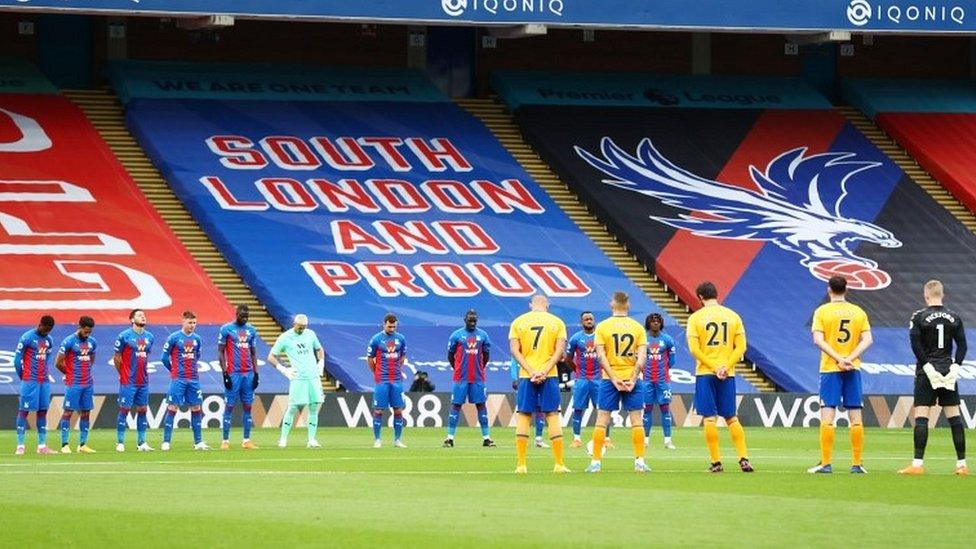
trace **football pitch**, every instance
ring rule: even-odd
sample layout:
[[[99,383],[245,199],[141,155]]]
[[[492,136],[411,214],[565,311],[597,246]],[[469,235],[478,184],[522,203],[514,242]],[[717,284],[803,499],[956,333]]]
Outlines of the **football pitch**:
[[[663,546],[782,547],[893,546],[964,547],[976,518],[976,479],[952,476],[955,459],[947,429],[931,430],[924,477],[901,477],[893,472],[910,461],[911,430],[867,430],[865,459],[869,475],[850,475],[847,429],[838,429],[834,475],[808,475],[804,470],[819,460],[816,429],[747,429],[755,474],[741,474],[731,455],[727,432],[721,431],[726,473],[707,475],[707,455],[699,429],[675,429],[676,451],[662,450],[657,427],[648,452],[649,474],[634,474],[627,432],[617,429],[616,448],[605,457],[602,474],[583,474],[589,459],[582,449],[567,448],[567,463],[573,474],[554,475],[550,450],[530,448],[529,475],[515,476],[514,433],[510,428],[493,430],[500,447],[483,449],[477,429],[459,429],[456,448],[441,449],[442,429],[408,429],[403,437],[409,449],[394,449],[389,443],[390,429],[384,429],[385,447],[373,450],[370,430],[336,428],[319,430],[321,450],[305,449],[304,430],[296,429],[286,450],[275,447],[278,430],[257,430],[254,439],[261,449],[244,452],[237,441],[230,451],[193,452],[187,430],[177,430],[172,452],[158,452],[160,433],[150,433],[151,454],[133,452],[132,431],[126,454],[114,453],[114,431],[94,431],[90,443],[99,454],[42,456],[34,454],[34,433],[28,433],[28,456],[13,456],[14,433],[0,432],[0,545],[28,547],[50,544],[62,546],[296,546],[300,545],[452,547],[501,546]],[[212,446],[219,442],[219,431],[207,430],[204,437]],[[57,447],[58,432],[48,434]]]

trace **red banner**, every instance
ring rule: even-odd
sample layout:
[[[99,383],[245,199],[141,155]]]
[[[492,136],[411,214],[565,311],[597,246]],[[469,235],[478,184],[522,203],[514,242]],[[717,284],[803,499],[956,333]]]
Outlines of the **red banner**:
[[[233,317],[232,308],[157,213],[79,109],[62,96],[0,95],[0,325],[33,325],[40,314],[53,314],[60,323],[74,322],[83,313],[103,324],[125,324],[129,309],[144,308],[153,323],[178,323],[184,309],[194,309],[203,324],[221,323]]]

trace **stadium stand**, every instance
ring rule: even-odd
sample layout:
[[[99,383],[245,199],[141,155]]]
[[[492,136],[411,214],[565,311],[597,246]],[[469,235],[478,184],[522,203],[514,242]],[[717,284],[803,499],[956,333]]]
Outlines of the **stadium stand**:
[[[866,308],[874,324],[875,344],[865,359],[865,392],[877,394],[910,392],[914,366],[904,327],[911,312],[921,306],[921,285],[929,278],[941,278],[957,295],[972,292],[976,279],[965,264],[976,249],[975,237],[823,99],[800,81],[790,79],[529,73],[495,73],[495,87],[513,110],[528,141],[615,233],[688,303],[694,303],[694,286],[703,279],[713,279],[728,304],[743,314],[750,338],[749,358],[786,391],[817,391],[817,352],[809,338],[810,313],[825,297],[825,280],[832,273],[847,274],[852,287],[861,287],[850,299]],[[961,315],[972,316],[969,304],[958,303]]]
[[[143,195],[82,112],[27,63],[7,61],[3,73],[25,84],[12,93],[0,93],[0,222],[4,231],[0,251],[4,255],[0,286],[0,337],[13,342],[43,314],[54,314],[57,324],[52,337],[58,342],[75,330],[79,315],[94,317],[100,357],[94,373],[97,393],[113,393],[117,386],[117,375],[110,363],[114,337],[126,327],[130,308],[145,308],[159,345],[152,353],[157,354],[167,334],[179,328],[183,310],[194,309],[200,320],[199,332],[206,342],[215,342],[219,325],[232,319],[234,310]],[[203,356],[207,364],[201,369],[201,384],[205,392],[219,392],[223,386],[213,344]],[[168,386],[168,374],[153,355],[150,367],[152,391],[164,393]],[[283,378],[269,375],[262,389],[276,393],[286,386]],[[3,376],[0,393],[16,393],[18,384]]]
[[[408,340],[409,366],[429,372],[438,388],[450,385],[444,350],[450,329],[460,326],[464,309],[475,307],[496,345],[489,372],[507,369],[507,324],[525,309],[529,293],[542,290],[554,297],[554,310],[572,327],[581,309],[605,312],[610,292],[623,288],[633,296],[635,315],[662,309],[639,290],[572,222],[477,120],[436,91],[420,74],[408,71],[337,69],[267,69],[260,93],[235,90],[229,84],[252,72],[241,66],[151,65],[118,65],[113,71],[113,82],[125,101],[128,126],[193,216],[280,323],[296,312],[306,312],[326,344],[332,373],[350,390],[369,390],[374,383],[362,360],[362,348],[387,311],[396,311]],[[489,374],[489,390],[507,390],[507,375]],[[742,383],[742,392],[756,391],[749,383]],[[675,390],[691,389],[689,378]]]

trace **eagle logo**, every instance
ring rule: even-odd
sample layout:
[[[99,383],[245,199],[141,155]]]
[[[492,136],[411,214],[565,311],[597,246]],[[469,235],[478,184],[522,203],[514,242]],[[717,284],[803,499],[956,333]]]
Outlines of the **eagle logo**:
[[[843,203],[849,192],[848,186],[854,176],[880,166],[878,162],[855,160],[856,154],[848,152],[809,154],[807,147],[798,147],[784,152],[769,162],[764,171],[752,165],[749,170],[757,191],[699,177],[673,164],[658,151],[649,138],[643,138],[634,156],[623,150],[608,137],[603,137],[600,146],[600,155],[593,154],[576,145],[575,150],[582,159],[608,176],[604,183],[658,199],[664,204],[687,211],[675,217],[650,217],[656,221],[704,237],[770,242],[801,257],[800,262],[816,278],[826,281],[833,275],[844,275],[852,289],[876,290],[888,287],[892,278],[872,260],[858,255],[850,248],[860,242],[869,242],[885,248],[898,248],[903,244],[888,230],[869,222],[844,216]]]

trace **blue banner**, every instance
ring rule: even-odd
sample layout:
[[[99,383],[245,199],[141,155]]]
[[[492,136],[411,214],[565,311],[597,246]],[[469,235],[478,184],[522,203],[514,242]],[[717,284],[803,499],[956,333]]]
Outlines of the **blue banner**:
[[[219,14],[335,20],[448,23],[489,25],[502,24],[539,23],[550,25],[586,25],[616,27],[770,30],[830,30],[841,29],[867,31],[974,32],[975,28],[976,0],[702,0],[605,0],[598,2],[591,0],[373,0],[366,2],[341,0],[0,0],[0,8],[23,10],[64,10],[155,15],[196,15]]]
[[[877,113],[976,113],[976,83],[970,80],[896,79],[854,78],[845,78],[842,84],[844,100],[853,105],[873,119]]]
[[[371,390],[374,381],[365,364],[365,346],[388,312],[396,312],[407,340],[408,372],[426,370],[440,390],[448,390],[451,382],[446,362],[447,340],[469,308],[476,308],[493,341],[488,388],[493,391],[509,390],[507,327],[513,318],[526,311],[531,294],[543,293],[552,299],[552,309],[573,332],[584,309],[604,317],[613,291],[629,292],[635,318],[660,309],[614,265],[527,174],[479,121],[452,103],[341,103],[161,100],[138,99],[130,103],[127,117],[133,132],[190,211],[276,319],[289,326],[293,314],[308,313],[330,357],[330,370],[349,390]],[[680,342],[684,335],[677,329],[671,333]],[[665,315],[668,326],[678,325]]]
[[[421,71],[414,69],[392,68],[326,67],[281,64],[277,63],[216,64],[177,62],[134,61],[112,61],[107,72],[124,105],[134,98],[287,100],[304,101],[447,101],[446,96],[434,87]]]
[[[780,109],[828,109],[832,106],[827,99],[799,78],[774,77],[690,75],[659,75],[644,73],[577,73],[534,71],[497,71],[492,74],[492,86],[513,110],[523,105],[565,105],[598,106],[745,109],[767,108]]]
[[[129,326],[97,325],[92,333],[97,343],[95,366],[93,370],[95,394],[117,394],[119,385],[118,374],[113,365],[113,347],[116,337]],[[224,389],[217,351],[219,326],[201,324],[195,332],[204,340],[199,367],[200,386],[203,394],[222,394]],[[0,394],[19,394],[19,383],[12,363],[19,337],[30,328],[24,327],[0,327]],[[170,375],[161,362],[162,348],[168,336],[175,331],[180,330],[180,326],[151,325],[146,328],[154,335],[155,341],[148,366],[150,393],[165,393],[169,390]],[[288,393],[288,380],[271,368],[262,368],[258,393]],[[54,368],[54,361],[52,357],[49,375],[53,394],[64,394],[64,385],[61,373]],[[77,328],[64,324],[56,326],[51,335],[57,347],[64,339]],[[257,354],[259,367],[264,364],[270,348],[258,337],[257,342]]]

